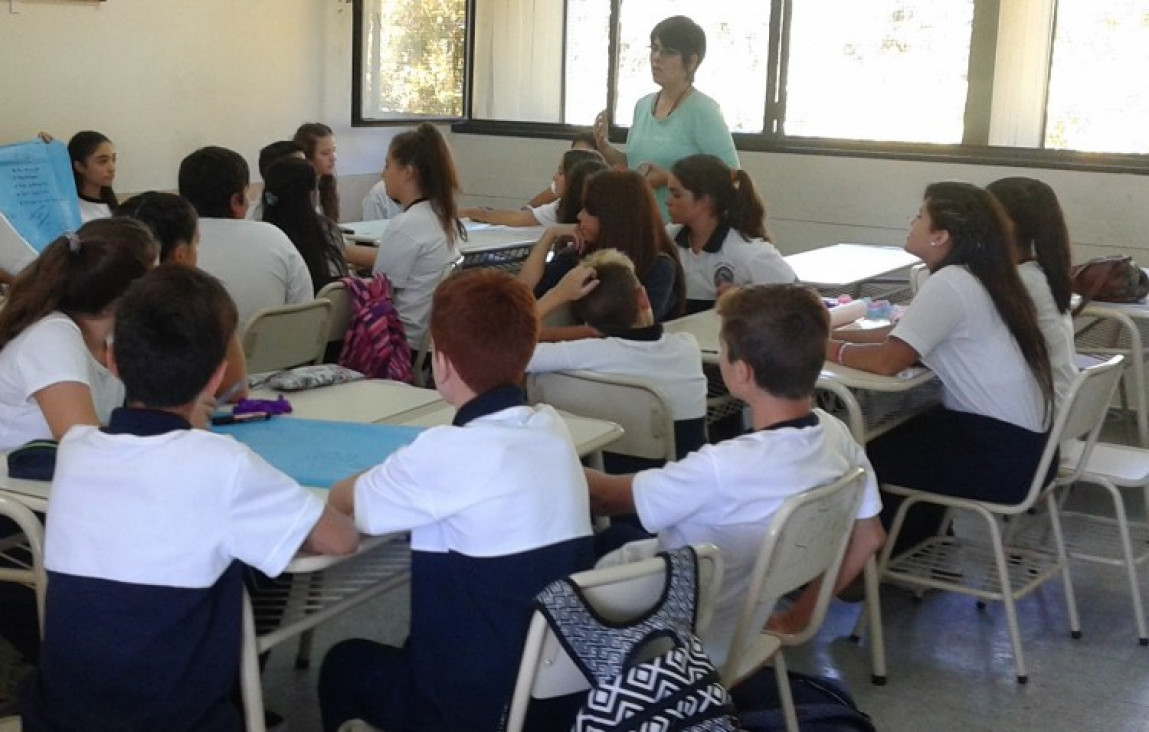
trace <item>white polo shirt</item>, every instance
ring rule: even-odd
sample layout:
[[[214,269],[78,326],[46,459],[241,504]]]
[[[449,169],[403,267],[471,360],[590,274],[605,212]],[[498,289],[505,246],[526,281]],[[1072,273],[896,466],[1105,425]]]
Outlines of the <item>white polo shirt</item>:
[[[391,220],[381,241],[373,270],[386,275],[393,289],[394,303],[404,326],[407,339],[413,349],[418,347],[429,324],[432,296],[441,279],[445,267],[458,256],[458,250],[449,244],[446,234],[429,201],[417,201]]]
[[[1044,337],[1049,354],[1058,406],[1062,402],[1079,370],[1075,361],[1075,348],[1073,322],[1070,312],[1058,312],[1043,269],[1037,261],[1028,261],[1018,265],[1018,273],[1036,308],[1038,325]]]
[[[0,350],[0,450],[9,451],[33,439],[52,439],[52,432],[33,394],[56,383],[73,382],[88,385],[97,416],[102,423],[107,421],[115,407],[122,405],[124,398],[124,385],[93,357],[85,343],[79,326],[63,313],[55,311],[27,328]]]
[[[664,549],[711,541],[721,549],[724,560],[724,576],[712,625],[703,639],[711,659],[720,666],[726,659],[736,623],[770,519],[786,499],[799,492],[834,481],[850,469],[859,465],[867,470],[863,498],[856,518],[869,518],[880,513],[881,504],[874,472],[862,448],[856,443],[843,423],[821,410],[814,410],[808,426],[785,426],[757,431],[708,446],[660,469],[642,471],[634,477],[633,494],[638,516],[645,529],[657,534]],[[768,607],[756,621],[756,628],[766,621]]]
[[[379,180],[372,187],[363,199],[362,206],[362,220],[366,221],[371,220],[390,219],[396,217],[402,210],[398,203],[388,196],[384,180]]]
[[[689,232],[682,225],[672,224],[667,227],[667,233],[679,248],[679,253],[686,279],[686,296],[688,300],[713,301],[717,299],[717,291],[720,284],[729,283],[739,286],[755,284],[792,283],[797,280],[795,273],[776,248],[770,243],[761,239],[746,239],[737,231],[728,227],[720,227],[700,252],[694,253],[689,244]]]
[[[314,292],[310,274],[302,257],[284,232],[271,224],[259,221],[211,218],[206,217],[199,220],[201,240],[198,250],[198,267],[221,281],[237,305],[241,332],[254,313],[261,309],[311,301]]]
[[[943,403],[948,409],[991,417],[1034,432],[1045,431],[1044,404],[1040,388],[1009,329],[998,313],[984,286],[963,265],[950,265],[931,273],[890,335],[912,346],[925,364],[937,374],[943,385]]]
[[[538,207],[531,207],[530,211],[540,226],[547,227],[558,225],[557,212],[561,199],[559,199],[542,205]]]

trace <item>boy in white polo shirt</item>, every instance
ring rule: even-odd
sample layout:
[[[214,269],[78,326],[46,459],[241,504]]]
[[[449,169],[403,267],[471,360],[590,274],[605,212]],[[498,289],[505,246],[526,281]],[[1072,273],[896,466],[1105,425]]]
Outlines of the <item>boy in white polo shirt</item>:
[[[541,317],[569,301],[574,315],[606,337],[538,344],[527,368],[528,374],[568,370],[583,370],[638,378],[659,388],[666,394],[675,425],[676,452],[679,459],[704,445],[707,383],[701,364],[698,343],[693,335],[686,333],[664,333],[662,324],[656,323],[647,294],[636,275],[632,261],[619,250],[605,249],[592,254],[540,298],[538,305]],[[644,461],[606,453],[606,470],[611,473],[630,472],[661,465],[660,461]]]
[[[205,431],[208,405],[224,374],[226,349],[237,322],[235,306],[220,283],[207,274],[176,264],[163,264],[132,285],[119,304],[109,366],[124,382],[128,407],[115,410],[106,429],[80,425],[66,432],[59,446],[46,532],[45,563],[48,574],[44,636],[38,672],[28,680],[22,702],[24,729],[113,730],[241,730],[243,721],[233,700],[239,666],[244,562],[271,576],[279,574],[301,546],[315,553],[342,554],[353,552],[358,540],[352,523],[233,439]]]
[[[445,281],[434,293],[430,325],[435,347],[432,364],[437,391],[458,411],[451,426],[433,427],[379,465],[332,488],[330,504],[353,515],[360,530],[371,535],[411,529],[411,633],[403,650],[359,638],[337,644],[324,659],[319,681],[319,699],[326,731],[357,718],[385,730],[434,730],[444,732],[497,729],[514,684],[534,598],[549,582],[589,566],[592,562],[588,498],[582,469],[563,420],[549,406],[528,407],[519,384],[538,335],[538,319],[531,290],[508,274],[493,270],[468,270]]]
[[[594,511],[609,515],[636,512],[645,529],[655,533],[666,550],[701,542],[713,542],[723,551],[725,570],[714,619],[704,642],[713,661],[719,665],[725,661],[736,621],[770,518],[786,498],[804,490],[831,482],[856,465],[867,468],[864,495],[838,581],[838,589],[851,582],[885,538],[878,517],[881,505],[874,474],[864,453],[841,422],[821,410],[811,409],[810,398],[822,366],[829,324],[826,310],[816,293],[799,285],[753,285],[728,294],[718,301],[718,313],[722,317],[720,367],[728,390],[751,408],[754,431],[703,449],[663,468],[624,476],[611,476],[587,469]],[[815,588],[809,588],[786,621],[801,623],[800,614],[808,615]]]

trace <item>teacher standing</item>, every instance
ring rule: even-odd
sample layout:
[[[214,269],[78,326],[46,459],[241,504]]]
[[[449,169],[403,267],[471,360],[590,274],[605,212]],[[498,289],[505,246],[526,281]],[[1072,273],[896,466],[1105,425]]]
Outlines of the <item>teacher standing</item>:
[[[706,53],[706,37],[701,27],[685,16],[673,16],[658,23],[650,33],[650,60],[653,81],[660,87],[658,91],[642,98],[636,104],[625,152],[614,148],[607,139],[608,121],[605,110],[597,116],[594,128],[596,146],[610,164],[629,167],[642,174],[655,193],[663,218],[667,220],[666,201],[669,171],[674,163],[686,156],[703,153],[716,156],[732,168],[738,169],[739,161],[731,134],[716,101],[693,87],[694,76]]]

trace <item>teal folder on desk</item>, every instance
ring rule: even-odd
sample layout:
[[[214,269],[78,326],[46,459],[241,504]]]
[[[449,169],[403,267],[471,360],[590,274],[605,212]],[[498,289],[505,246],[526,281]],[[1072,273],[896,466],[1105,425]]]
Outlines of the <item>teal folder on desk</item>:
[[[337,481],[378,464],[399,448],[412,442],[424,428],[401,426],[302,419],[291,417],[275,417],[266,421],[212,426],[211,431],[232,436],[249,447],[271,464],[306,487],[327,488]]]

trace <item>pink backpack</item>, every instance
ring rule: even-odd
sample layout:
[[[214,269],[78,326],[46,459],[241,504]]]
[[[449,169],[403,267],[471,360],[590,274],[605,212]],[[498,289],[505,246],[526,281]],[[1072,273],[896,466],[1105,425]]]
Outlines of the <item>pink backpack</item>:
[[[371,378],[384,378],[409,383],[413,381],[411,352],[402,323],[393,303],[388,282],[384,274],[377,274],[370,280],[348,276],[342,280],[350,296],[351,317],[337,364],[356,370]]]

